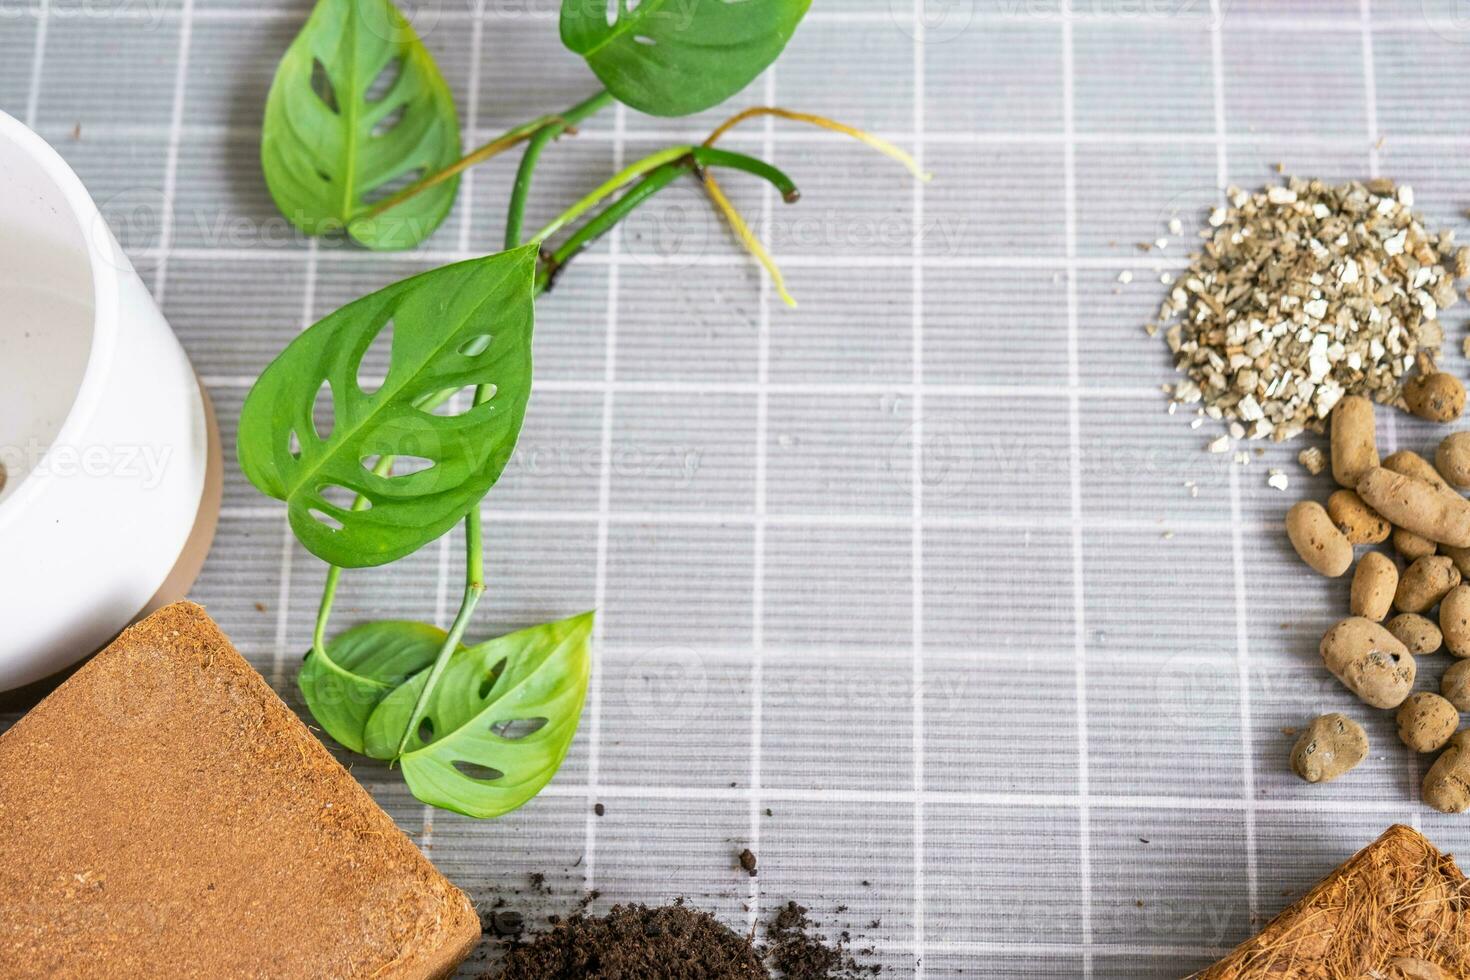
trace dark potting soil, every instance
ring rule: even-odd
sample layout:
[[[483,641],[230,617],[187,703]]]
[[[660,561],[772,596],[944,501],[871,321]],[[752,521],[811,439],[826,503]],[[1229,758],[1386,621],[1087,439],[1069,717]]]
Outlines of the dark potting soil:
[[[820,938],[804,907],[791,902],[780,908],[769,924],[769,943],[758,947],[708,914],[679,903],[654,909],[639,905],[617,905],[604,917],[590,917],[580,911],[557,923],[554,928],[524,945],[514,942],[498,971],[487,975],[498,980],[769,980],[775,974],[791,980],[854,980],[878,975],[882,967],[860,965],[849,954],[845,932],[836,947]]]
[[[639,905],[616,906],[605,916],[595,918],[576,913],[530,943],[512,950],[503,963],[500,980],[768,980],[769,975],[748,940],[722,925],[709,914],[678,904],[654,909]]]
[[[854,960],[847,949],[848,933],[842,933],[838,945],[831,945],[821,938],[807,914],[808,910],[794,902],[789,902],[778,910],[769,927],[769,941],[763,952],[767,965],[790,980],[845,980],[878,975],[882,967],[875,965],[864,966]]]

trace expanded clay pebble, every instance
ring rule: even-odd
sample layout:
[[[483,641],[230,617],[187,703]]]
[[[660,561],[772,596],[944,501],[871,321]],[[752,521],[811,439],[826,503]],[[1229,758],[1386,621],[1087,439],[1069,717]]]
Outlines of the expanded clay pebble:
[[[1434,464],[1437,471],[1445,481],[1455,487],[1463,489],[1470,488],[1470,431],[1462,431],[1450,435],[1444,438],[1436,449]]]
[[[1383,467],[1397,473],[1422,480],[1438,488],[1450,492],[1454,492],[1430,462],[1415,452],[1408,450],[1400,450],[1383,459]],[[1395,528],[1392,535],[1394,546],[1407,563],[1434,553],[1439,549],[1435,542],[1402,528]]]
[[[1376,435],[1373,403],[1363,396],[1349,396],[1341,399],[1331,413],[1330,450],[1333,476],[1341,487],[1353,489],[1364,473],[1381,465],[1376,445]]]
[[[1320,654],[1329,671],[1364,702],[1377,708],[1396,708],[1411,692],[1416,672],[1415,660],[1404,645],[1380,625],[1362,617],[1351,617],[1336,624],[1327,631],[1320,644]]]
[[[1459,723],[1459,713],[1452,703],[1440,695],[1428,692],[1418,692],[1410,696],[1399,708],[1396,714],[1396,723],[1399,736],[1405,745],[1417,752],[1426,753],[1438,750],[1454,735]]]
[[[1441,678],[1440,694],[1460,711],[1470,711],[1470,660],[1459,660],[1447,668]]]
[[[1399,450],[1385,458],[1382,464],[1384,468],[1403,475],[1418,478],[1442,488],[1449,489],[1432,464],[1411,450]],[[1435,543],[1421,536],[1400,528],[1395,528],[1392,537],[1396,551],[1408,562],[1436,553],[1437,547]]]
[[[1417,416],[1434,422],[1445,423],[1458,419],[1463,413],[1467,394],[1462,383],[1452,375],[1442,372],[1417,375],[1404,384],[1403,397],[1410,411]]]
[[[1443,490],[1428,482],[1380,467],[1368,471],[1358,483],[1357,492],[1370,507],[1397,526],[1435,542],[1470,548],[1470,501]]]
[[[1431,654],[1440,649],[1443,643],[1442,633],[1434,622],[1422,615],[1410,613],[1404,613],[1391,618],[1385,626],[1388,632],[1401,642],[1415,656]]]
[[[1409,613],[1423,613],[1431,609],[1461,583],[1461,575],[1447,556],[1434,555],[1421,558],[1413,562],[1400,576],[1393,604],[1398,611]],[[1441,616],[1441,631],[1446,628]]]
[[[1346,536],[1338,529],[1325,509],[1313,500],[1298,501],[1288,512],[1285,521],[1288,538],[1303,561],[1317,572],[1328,577],[1339,577],[1347,571],[1353,561],[1353,546]]]
[[[1368,552],[1358,563],[1353,576],[1350,592],[1350,610],[1352,614],[1377,622],[1382,621],[1388,613],[1393,603],[1399,580],[1398,568],[1393,561],[1379,552]]]
[[[1383,460],[1382,465],[1385,469],[1422,480],[1442,490],[1451,489],[1435,466],[1422,456],[1410,450],[1399,450]]]
[[[1423,781],[1422,794],[1424,801],[1437,810],[1448,813],[1458,813],[1470,808],[1470,732],[1462,731],[1452,737],[1443,752],[1430,768]]]
[[[1396,552],[1403,558],[1406,563],[1410,563],[1421,558],[1436,554],[1438,547],[1435,543],[1421,536],[1400,528],[1394,528],[1391,539]]]
[[[1309,783],[1327,782],[1351,770],[1366,758],[1369,748],[1369,741],[1363,728],[1355,721],[1340,713],[1332,713],[1315,718],[1303,731],[1294,744],[1291,754],[1291,767],[1296,774]]]
[[[1365,395],[1381,402],[1395,401],[1419,351],[1438,348],[1444,338],[1438,312],[1457,302],[1453,273],[1459,265],[1452,233],[1430,234],[1411,210],[1412,195],[1386,182],[1369,187],[1357,182],[1333,186],[1322,181],[1290,178],[1285,184],[1250,192],[1230,187],[1227,207],[1212,211],[1206,241],[1146,329],[1152,335],[1162,328],[1178,369],[1186,375],[1171,391],[1175,404],[1203,404],[1207,415],[1244,424],[1253,438],[1289,439],[1306,428],[1318,428],[1344,395]]]
[[[1461,658],[1470,658],[1470,585],[1457,584],[1444,598],[1441,604],[1439,615],[1439,626],[1444,638],[1444,645],[1452,655]]]
[[[1352,544],[1378,544],[1388,539],[1392,530],[1390,523],[1374,511],[1352,490],[1341,489],[1331,494],[1327,502],[1326,509],[1333,522]]]
[[[1439,549],[1441,553],[1450,558],[1462,575],[1462,580],[1470,575],[1470,548],[1458,548],[1451,546],[1444,546]]]

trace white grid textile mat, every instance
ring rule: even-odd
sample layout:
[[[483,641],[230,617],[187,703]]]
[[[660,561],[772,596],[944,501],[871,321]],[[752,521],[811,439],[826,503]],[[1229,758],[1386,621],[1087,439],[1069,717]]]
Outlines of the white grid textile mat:
[[[1288,501],[1329,490],[1293,463],[1303,440],[1239,467],[1200,451],[1207,436],[1163,412],[1168,354],[1140,331],[1188,243],[1140,254],[1176,210],[1188,225],[1229,181],[1254,186],[1286,172],[1339,179],[1387,174],[1412,183],[1430,223],[1464,228],[1469,138],[1456,79],[1470,31],[1455,1],[1070,0],[820,0],[785,56],[731,105],[687,121],[609,111],[547,152],[534,195],[532,227],[636,154],[699,134],[740,104],[773,103],[835,115],[905,145],[937,179],[923,186],[860,147],[767,120],[730,137],[792,172],[806,193],[796,209],[737,187],[804,305],[787,312],[691,188],[674,189],[571,269],[538,308],[537,391],[518,455],[486,502],[491,575],[478,635],[598,607],[597,663],[582,732],[562,774],[534,804],[498,822],[478,823],[425,808],[381,765],[342,756],[405,830],[480,903],[562,914],[594,887],[595,907],[685,896],[742,929],[788,898],[800,901],[896,976],[1177,976],[1218,956],[1390,822],[1409,822],[1452,851],[1470,841],[1463,819],[1433,814],[1416,799],[1425,761],[1402,749],[1387,716],[1365,710],[1317,665],[1316,637],[1346,610],[1345,585],[1313,578],[1290,554],[1279,528]],[[350,299],[416,271],[496,249],[511,165],[502,160],[467,174],[453,215],[420,250],[387,256],[303,240],[271,207],[255,162],[260,115],[273,66],[309,8],[305,0],[0,0],[0,106],[40,130],[83,175],[160,301],[219,405],[230,466],[218,542],[195,593],[297,711],[293,668],[305,647],[324,569],[293,542],[280,507],[254,494],[233,465],[233,424],[248,383],[294,332]],[[415,19],[456,93],[470,142],[583,97],[595,82],[557,43],[553,0],[449,0],[415,6]],[[392,570],[349,574],[336,625],[391,615],[446,623],[460,572],[460,540],[449,537]],[[1338,709],[1367,722],[1375,752],[1349,779],[1309,788],[1286,772],[1287,727]],[[1399,418],[1380,431],[1387,448],[1430,446],[1431,428]],[[1449,364],[1463,375],[1458,311],[1447,316]],[[740,877],[733,856],[748,845],[759,854],[759,878]],[[1270,465],[1291,474],[1287,496],[1264,487]],[[532,871],[546,874],[550,893],[518,892]],[[494,955],[488,940],[463,972],[475,976]],[[1420,665],[1432,686],[1442,656]]]

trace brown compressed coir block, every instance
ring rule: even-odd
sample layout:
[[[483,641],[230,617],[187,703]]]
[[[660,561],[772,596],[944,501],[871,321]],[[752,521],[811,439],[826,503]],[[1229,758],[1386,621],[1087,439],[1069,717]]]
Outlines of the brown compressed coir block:
[[[481,933],[471,902],[435,869],[230,644],[200,606],[177,602],[131,628],[0,737],[0,977],[301,977],[426,978],[446,976],[466,957]]]
[[[1276,916],[1259,934],[1237,947],[1227,957],[1189,980],[1332,978],[1378,978],[1398,980],[1453,980],[1470,976],[1470,884],[1449,855],[1442,854],[1421,833],[1396,824],[1313,887],[1305,896]]]

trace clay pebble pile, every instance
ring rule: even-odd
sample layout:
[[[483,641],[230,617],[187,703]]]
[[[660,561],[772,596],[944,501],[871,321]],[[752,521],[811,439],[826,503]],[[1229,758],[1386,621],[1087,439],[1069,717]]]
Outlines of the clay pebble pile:
[[[1445,813],[1470,810],[1470,730],[1460,731],[1460,712],[1470,710],[1470,501],[1460,492],[1470,488],[1470,432],[1455,432],[1442,439],[1431,461],[1407,449],[1379,459],[1373,404],[1365,397],[1351,395],[1340,400],[1331,415],[1330,466],[1339,487],[1324,504],[1306,499],[1295,504],[1285,517],[1288,538],[1303,562],[1322,575],[1339,578],[1352,569],[1348,617],[1329,628],[1318,649],[1326,668],[1364,703],[1375,708],[1395,711],[1399,738],[1419,753],[1442,752],[1424,777],[1424,802]],[[1367,757],[1370,742],[1360,723],[1336,712],[1315,718],[1301,733],[1291,753],[1291,768],[1307,782],[1325,782],[1347,773]],[[1460,660],[1443,673],[1440,692],[1414,691],[1418,658],[1442,649]],[[1453,421],[1465,408],[1462,387],[1441,420]],[[1355,547],[1390,543],[1397,557],[1371,549],[1355,562]]]

